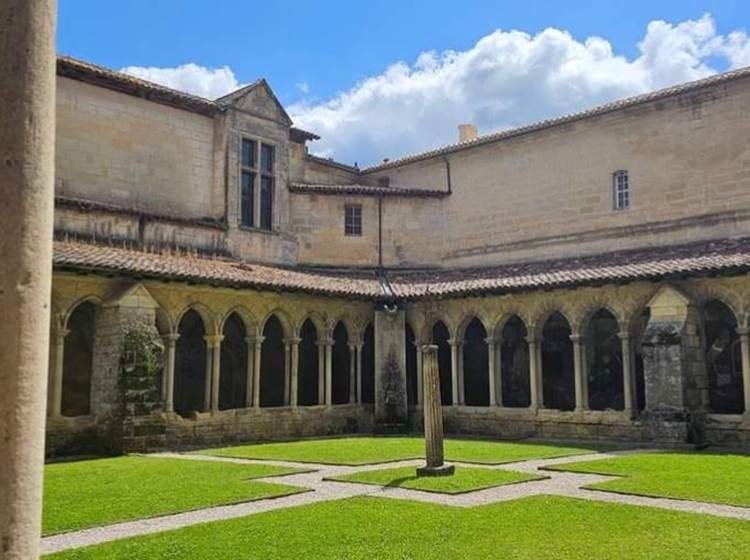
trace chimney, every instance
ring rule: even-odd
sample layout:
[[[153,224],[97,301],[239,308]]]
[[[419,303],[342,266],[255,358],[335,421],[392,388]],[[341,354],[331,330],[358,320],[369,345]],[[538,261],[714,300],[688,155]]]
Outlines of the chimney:
[[[475,140],[478,136],[478,131],[477,127],[471,124],[459,124],[458,127],[459,139],[459,143],[463,143],[469,141]]]

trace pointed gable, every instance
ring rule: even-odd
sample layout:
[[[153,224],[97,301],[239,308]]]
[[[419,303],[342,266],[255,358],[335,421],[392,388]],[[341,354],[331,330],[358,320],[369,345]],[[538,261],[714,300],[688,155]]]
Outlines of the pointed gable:
[[[261,79],[216,100],[214,101],[221,106],[240,109],[265,118],[290,126],[293,122],[265,79]]]

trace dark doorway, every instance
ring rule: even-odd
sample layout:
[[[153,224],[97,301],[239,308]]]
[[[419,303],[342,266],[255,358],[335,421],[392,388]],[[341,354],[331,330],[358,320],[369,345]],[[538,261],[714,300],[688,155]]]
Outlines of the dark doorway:
[[[509,407],[529,407],[531,402],[530,391],[529,355],[526,326],[518,315],[514,315],[506,321],[501,334],[501,360],[502,406]]]
[[[261,356],[260,391],[260,407],[272,407],[285,406],[285,358],[284,333],[282,325],[276,316],[272,315],[267,321],[263,330],[264,339],[262,343]]]
[[[178,326],[179,337],[176,344],[174,383],[174,409],[181,417],[190,417],[194,411],[202,411],[204,404],[206,366],[206,348],[204,323],[199,314],[191,308],[183,316]]]
[[[543,404],[545,408],[565,410],[573,410],[575,406],[575,390],[573,345],[570,338],[571,330],[569,323],[562,314],[556,312],[546,320],[542,335],[542,367],[543,389]]]
[[[717,300],[709,300],[702,308],[705,344],[704,348],[709,387],[709,404],[711,412],[726,414],[740,414],[744,412],[744,395],[743,386],[740,341],[737,332],[737,321],[731,309],[723,303]]]
[[[78,305],[70,316],[67,323],[68,334],[65,338],[64,345],[61,414],[65,416],[76,416],[91,414],[91,396],[93,365],[93,353],[95,333],[96,306],[91,302],[83,302]]]
[[[619,325],[613,314],[605,309],[600,309],[591,318],[588,325],[586,345],[588,374],[588,406],[593,410],[604,410],[609,409],[620,410],[624,408],[622,347],[619,335]]]
[[[375,359],[374,336],[374,329],[371,323],[364,329],[362,352],[361,361],[362,359],[362,403],[373,404],[375,401]]]
[[[332,353],[332,398],[333,404],[344,404],[349,402],[350,380],[350,368],[351,352],[349,348],[349,338],[347,330],[343,322],[339,322],[334,329],[333,334],[333,339],[334,343]]]
[[[238,314],[233,313],[225,321],[223,331],[224,338],[221,344],[219,409],[228,409],[245,408],[246,402],[248,355],[246,337],[246,329],[243,321]]]
[[[474,318],[467,326],[465,331],[463,351],[464,377],[464,400],[466,405],[473,406],[489,406],[488,351],[488,346],[486,341],[487,335],[485,328],[478,319]]]
[[[432,332],[432,343],[438,346],[438,365],[440,381],[441,404],[445,406],[452,405],[452,369],[451,348],[449,343],[450,335],[447,327],[442,321],[438,321],[433,325]]]
[[[317,330],[313,322],[308,319],[303,324],[300,330],[299,359],[299,377],[298,381],[299,399],[299,404],[303,406],[318,405],[319,369],[319,354]]]

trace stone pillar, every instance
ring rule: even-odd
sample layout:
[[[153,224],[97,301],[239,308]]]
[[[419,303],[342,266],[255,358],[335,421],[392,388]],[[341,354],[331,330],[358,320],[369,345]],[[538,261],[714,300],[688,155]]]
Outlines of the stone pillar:
[[[416,405],[423,405],[423,378],[422,374],[423,362],[422,352],[419,344],[415,342],[415,346],[417,347],[416,360],[417,376],[416,393],[415,397]]]
[[[295,408],[298,406],[299,362],[299,343],[301,342],[301,338],[295,337],[290,339],[291,351],[291,360],[290,399],[290,406]]]
[[[325,354],[325,406],[332,406],[332,356],[333,340],[328,339],[323,342]]]
[[[220,367],[221,343],[224,339],[224,335],[211,335],[205,337],[207,344],[207,349],[210,349],[210,361],[211,365],[210,372],[210,405],[208,408],[214,413],[218,412],[219,408],[220,380]]]
[[[350,352],[349,377],[349,398],[348,402],[351,404],[357,402],[357,387],[358,389],[357,380],[357,356],[356,351],[358,347],[354,344],[349,344],[348,347]]]
[[[750,329],[746,328],[738,328],[737,331],[740,339],[741,349],[741,357],[743,381],[744,400],[745,410],[745,415],[750,418]]]
[[[210,342],[211,336],[207,334],[204,338],[206,346],[206,356],[204,382],[204,400],[202,410],[204,412],[208,412],[211,408],[212,377],[213,363],[213,348]]]
[[[3,314],[0,330],[0,440],[0,555],[7,560],[33,559],[39,556],[45,417],[49,354],[52,239],[55,111],[55,0],[4,0],[0,5],[0,149],[0,184],[2,191],[0,210],[0,264],[0,304]]]
[[[254,339],[255,350],[253,354],[254,358],[253,390],[252,392],[253,396],[253,408],[260,408],[260,384],[261,366],[262,344],[264,337],[260,336]]]
[[[488,346],[488,380],[489,402],[489,406],[493,407],[497,406],[496,383],[495,374],[496,366],[495,362],[496,352],[496,345],[493,337],[489,337],[485,339]]]
[[[289,406],[291,401],[291,339],[285,339],[284,342],[285,359],[284,368],[284,406]]]
[[[384,306],[375,310],[374,325],[375,373],[375,430],[381,432],[398,432],[407,430],[408,408],[406,388],[405,312],[395,307]]]
[[[165,412],[170,413],[174,412],[174,386],[175,364],[176,343],[179,338],[179,334],[172,333],[162,337],[165,348],[165,368],[163,377],[164,379],[163,387],[164,391],[163,396]]]
[[[454,339],[450,339],[447,341],[451,348],[451,375],[452,397],[452,405],[455,406],[459,404],[459,373],[460,351],[461,347],[459,342]]]
[[[495,366],[495,397],[497,406],[501,407],[503,406],[502,385],[502,377],[503,373],[502,368],[502,347],[501,340],[496,339],[495,344],[494,362]]]
[[[635,390],[634,373],[631,358],[632,354],[630,340],[630,336],[628,332],[622,332],[618,335],[621,342],[621,346],[623,373],[624,413],[631,418],[634,412]]]
[[[455,467],[444,465],[443,430],[442,412],[437,357],[438,346],[434,345],[428,345],[421,348],[423,370],[417,373],[423,378],[424,392],[424,420],[426,459],[426,466],[417,469],[417,476],[429,476],[452,475]]]
[[[585,359],[585,340],[583,336],[571,334],[570,338],[573,344],[574,370],[574,374],[576,410],[580,412],[588,409],[588,398],[587,377]]]
[[[363,344],[359,343],[355,345],[356,353],[356,402],[360,404],[362,403],[362,352]]]
[[[254,384],[254,375],[255,349],[254,338],[246,336],[245,341],[247,345],[246,383],[245,407],[249,408],[253,406]]]
[[[64,356],[64,348],[65,338],[70,331],[67,329],[58,329],[53,336],[51,357],[52,361],[50,369],[48,399],[48,415],[54,418],[61,416],[63,376]]]
[[[326,392],[325,391],[326,384],[325,383],[326,376],[325,355],[325,344],[322,342],[316,342],[316,346],[318,347],[318,396],[317,405],[324,405]]]
[[[542,406],[542,394],[540,348],[540,341],[536,338],[528,336],[527,340],[529,356],[529,360],[530,404],[529,409],[536,411]]]

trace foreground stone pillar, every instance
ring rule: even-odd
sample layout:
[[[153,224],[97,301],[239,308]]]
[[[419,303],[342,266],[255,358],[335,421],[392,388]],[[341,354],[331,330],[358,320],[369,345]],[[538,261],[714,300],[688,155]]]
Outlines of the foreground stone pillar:
[[[245,341],[247,345],[246,385],[245,407],[249,408],[252,407],[253,403],[254,387],[254,374],[255,352],[254,337],[246,337]]]
[[[61,416],[62,394],[65,338],[70,331],[66,329],[59,329],[54,335],[52,346],[52,362],[50,370],[48,397],[48,414],[54,418]]]
[[[631,356],[632,356],[629,332],[620,332],[619,337],[621,342],[621,346],[623,373],[624,412],[630,417],[634,414],[635,387]]]
[[[166,355],[166,365],[164,373],[164,394],[165,412],[170,413],[174,412],[174,385],[175,363],[176,343],[179,338],[180,334],[169,334],[162,337],[164,343]]]
[[[493,407],[497,406],[496,381],[496,364],[495,360],[496,356],[496,343],[493,337],[489,337],[485,339],[488,346],[488,382],[489,402],[489,406]]]
[[[298,405],[299,363],[299,343],[301,342],[301,338],[295,337],[290,339],[291,349],[291,368],[290,391],[290,406],[297,407]]]
[[[426,460],[426,466],[417,469],[417,476],[432,476],[451,475],[454,471],[454,465],[444,465],[443,428],[442,413],[437,355],[438,347],[434,345],[428,345],[421,348],[423,368],[421,374],[423,378],[424,396],[424,421]]]
[[[741,357],[743,382],[744,400],[744,409],[746,417],[750,417],[750,329],[746,328],[738,328],[737,331],[740,339],[741,349]]]
[[[322,343],[324,344],[325,358],[325,406],[332,406],[332,354],[333,340],[326,340]]]
[[[30,560],[39,556],[45,417],[49,354],[55,112],[55,0],[4,0],[0,4],[0,144],[0,188],[3,194],[0,209],[0,262],[3,270],[0,276],[0,306],[3,311],[0,333],[3,348],[0,352],[0,557],[9,560]]]
[[[530,396],[530,409],[536,411],[542,406],[541,389],[541,371],[540,348],[540,343],[538,339],[530,337],[527,340],[529,356]]]
[[[210,409],[213,413],[218,412],[219,408],[220,382],[220,367],[221,343],[224,339],[224,335],[214,335],[206,337],[208,347],[210,348],[211,360],[210,391]]]
[[[253,408],[260,408],[260,384],[261,364],[262,344],[264,337],[262,336],[254,338],[255,350],[253,354],[254,360],[253,391]]]
[[[584,348],[584,337],[577,335],[569,335],[573,345],[574,369],[574,381],[575,389],[576,411],[583,411],[588,409],[588,397],[587,378]]]

